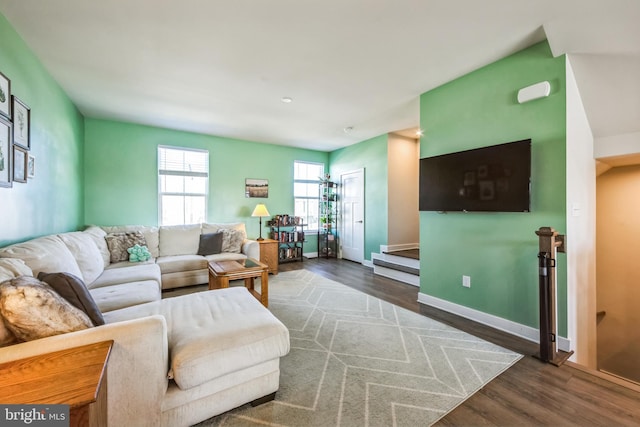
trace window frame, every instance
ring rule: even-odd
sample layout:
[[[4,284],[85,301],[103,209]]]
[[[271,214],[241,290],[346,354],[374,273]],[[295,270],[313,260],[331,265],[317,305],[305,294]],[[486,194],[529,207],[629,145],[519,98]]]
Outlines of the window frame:
[[[294,163],[293,184],[294,208],[294,215],[299,216],[295,209],[298,200],[315,200],[320,203],[319,185],[321,182],[321,178],[325,173],[325,164],[321,162],[303,161],[295,160]],[[321,166],[321,172],[317,179],[304,179],[296,178],[297,164],[303,164]],[[296,184],[315,184],[318,189],[314,196],[296,196],[295,188]],[[317,220],[315,224],[309,224],[308,217],[304,219],[306,227],[304,232],[315,233],[319,233],[319,223]]]
[[[183,224],[163,224],[163,196],[201,197],[204,197],[204,203],[203,222],[206,221],[208,210],[209,188],[209,151],[205,149],[164,145],[158,145],[157,150],[157,167],[158,189],[158,222],[159,226],[168,225],[189,225],[185,223],[186,217],[185,211],[186,204],[183,202]],[[193,172],[185,170],[177,170],[161,169],[161,150],[172,150],[184,152],[195,152],[205,154],[205,172]],[[204,193],[196,192],[181,192],[169,191],[163,192],[162,175],[166,176],[195,177],[205,178],[204,183]]]

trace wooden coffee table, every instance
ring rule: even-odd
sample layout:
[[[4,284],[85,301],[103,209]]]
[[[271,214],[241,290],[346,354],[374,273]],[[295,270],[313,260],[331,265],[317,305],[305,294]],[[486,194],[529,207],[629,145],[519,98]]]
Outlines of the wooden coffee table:
[[[259,261],[252,258],[228,261],[212,261],[208,263],[209,279],[209,290],[224,288],[228,288],[230,280],[244,279],[245,287],[266,307],[268,307],[268,281],[269,267]],[[257,276],[261,278],[260,293],[257,292],[254,287],[254,280]]]

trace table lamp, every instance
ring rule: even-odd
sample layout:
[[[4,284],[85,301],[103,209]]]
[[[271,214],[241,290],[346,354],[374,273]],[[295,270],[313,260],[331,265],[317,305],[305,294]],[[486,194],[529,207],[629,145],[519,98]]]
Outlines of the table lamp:
[[[269,212],[264,204],[257,204],[251,216],[254,217],[259,217],[259,238],[256,240],[260,241],[264,240],[261,235],[262,229],[262,217],[266,217],[270,216]]]

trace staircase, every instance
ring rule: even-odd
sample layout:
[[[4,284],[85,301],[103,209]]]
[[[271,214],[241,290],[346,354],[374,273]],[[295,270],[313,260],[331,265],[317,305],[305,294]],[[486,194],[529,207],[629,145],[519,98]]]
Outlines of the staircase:
[[[419,287],[420,285],[420,269],[419,250],[415,249],[392,251],[381,249],[381,254],[373,253],[372,258],[374,274],[380,275],[386,277]]]

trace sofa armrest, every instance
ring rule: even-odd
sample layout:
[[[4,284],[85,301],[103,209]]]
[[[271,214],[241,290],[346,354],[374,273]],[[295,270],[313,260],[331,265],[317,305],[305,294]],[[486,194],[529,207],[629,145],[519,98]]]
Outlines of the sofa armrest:
[[[243,244],[241,249],[242,253],[246,255],[247,257],[252,258],[258,260],[260,259],[260,246],[258,242],[254,240],[245,240]]]
[[[167,329],[165,317],[158,315],[133,320],[113,323],[76,332],[59,335],[0,348],[0,363],[107,340],[114,340],[107,368],[107,401],[108,425],[119,426],[129,425],[134,426],[156,426],[161,424],[161,405],[167,388],[168,356]]]

